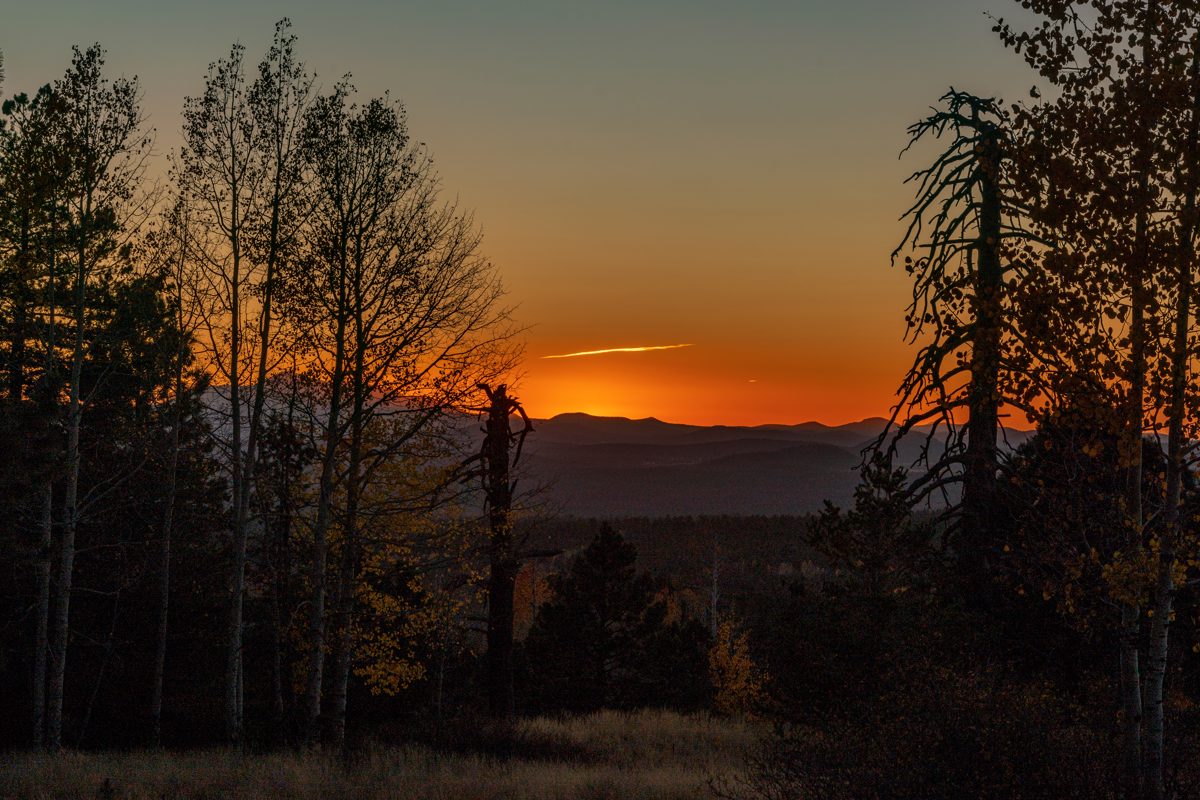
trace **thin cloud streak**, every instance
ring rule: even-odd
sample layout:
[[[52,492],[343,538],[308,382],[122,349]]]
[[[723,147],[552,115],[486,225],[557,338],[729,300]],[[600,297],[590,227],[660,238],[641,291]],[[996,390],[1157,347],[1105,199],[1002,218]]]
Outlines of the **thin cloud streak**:
[[[689,343],[687,344],[678,344],[654,346],[650,346],[615,348],[579,352],[564,354],[542,356],[543,359],[556,359],[598,355],[617,353],[634,353],[676,349],[694,346]]]

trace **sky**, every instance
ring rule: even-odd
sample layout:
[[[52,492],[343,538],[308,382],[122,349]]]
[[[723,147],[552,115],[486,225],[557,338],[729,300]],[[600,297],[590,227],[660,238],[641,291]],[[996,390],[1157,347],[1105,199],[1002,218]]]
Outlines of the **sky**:
[[[998,43],[987,15],[1020,17],[1015,0],[591,0],[341,0],[334,2],[118,0],[16,2],[4,10],[0,38],[8,93],[45,84],[66,70],[72,44],[102,43],[112,75],[139,76],[161,168],[178,143],[182,98],[200,93],[205,68],[239,40],[255,62],[267,49],[276,19],[290,17],[302,57],[325,87],[349,72],[363,97],[389,92],[406,103],[412,135],[429,146],[449,197],[472,211],[525,330],[526,357],[516,392],[535,418],[573,411],[698,424],[843,423],[887,413],[915,350],[904,341],[904,314],[910,287],[888,258],[903,231],[898,220],[913,192],[902,183],[931,151],[899,157],[910,125],[949,87],[1020,100],[1034,80],[1021,60]],[[549,358],[579,352],[643,347],[660,349]]]

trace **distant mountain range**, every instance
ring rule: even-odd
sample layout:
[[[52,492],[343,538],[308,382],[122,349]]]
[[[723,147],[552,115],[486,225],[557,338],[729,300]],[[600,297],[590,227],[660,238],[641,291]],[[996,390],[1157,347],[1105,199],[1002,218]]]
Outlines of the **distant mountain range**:
[[[803,515],[822,510],[825,499],[845,508],[851,503],[864,450],[878,439],[887,421],[877,417],[832,427],[818,422],[749,426],[704,426],[670,423],[655,418],[635,419],[568,413],[545,419],[533,419],[534,433],[528,437],[519,472],[519,489],[546,513],[582,517],[652,517],[712,515]],[[929,429],[916,429],[900,443],[896,464],[913,468]],[[220,411],[226,400],[212,387],[205,396],[206,412],[218,436],[228,436],[229,421]],[[451,426],[459,428],[467,450],[477,449],[482,430],[478,415],[465,415]],[[1016,448],[1032,435],[1031,431],[1007,430],[1001,445]]]
[[[667,423],[653,418],[635,420],[573,413],[534,422],[535,432],[527,439],[523,483],[544,487],[541,497],[551,510],[575,516],[764,515],[805,514],[819,510],[826,499],[843,506],[851,502],[863,449],[877,439],[886,421],[877,417],[835,427],[812,422],[795,425],[731,426],[698,426]],[[899,455],[905,463],[916,458],[920,434],[914,434]]]

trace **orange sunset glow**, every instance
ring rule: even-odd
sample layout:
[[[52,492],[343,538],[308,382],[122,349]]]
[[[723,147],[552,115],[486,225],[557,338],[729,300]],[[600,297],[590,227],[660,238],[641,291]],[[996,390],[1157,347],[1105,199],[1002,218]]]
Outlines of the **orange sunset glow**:
[[[903,345],[879,355],[874,383],[850,372],[834,358],[785,358],[775,361],[765,353],[746,355],[727,347],[698,345],[663,351],[621,352],[558,360],[528,359],[519,391],[539,417],[577,411],[603,416],[651,417],[694,424],[724,424],[753,425],[768,422],[798,422],[813,418],[838,424],[886,413],[877,400],[894,392],[887,370],[888,359],[904,359]],[[866,347],[859,363],[871,364]]]
[[[888,261],[902,231],[897,219],[913,194],[902,182],[925,155],[898,160],[907,127],[952,80],[986,95],[1024,86],[1023,69],[986,30],[987,0],[935,1],[936,15],[910,13],[900,4],[859,0],[849,3],[759,3],[753,15],[711,4],[681,16],[667,6],[646,7],[635,14],[595,3],[581,26],[578,9],[552,4],[415,4],[402,9],[370,2],[371,25],[322,3],[266,2],[223,16],[224,2],[175,9],[170,24],[187,38],[145,30],[164,23],[149,17],[136,37],[98,4],[77,3],[69,16],[23,7],[12,25],[27,33],[6,45],[8,81],[20,87],[49,72],[72,42],[101,38],[110,49],[113,71],[141,74],[147,114],[157,129],[155,171],[166,174],[165,154],[178,145],[178,97],[195,90],[198,69],[241,31],[265,30],[287,14],[308,39],[307,56],[322,85],[348,70],[365,96],[388,90],[404,101],[415,138],[428,143],[443,181],[484,230],[483,251],[499,269],[525,335],[527,357],[516,390],[534,417],[574,411],[697,423],[843,422],[886,414],[913,353],[902,341],[909,283]],[[693,347],[559,359],[550,356],[616,348],[685,343]],[[937,63],[911,55],[938,49]]]

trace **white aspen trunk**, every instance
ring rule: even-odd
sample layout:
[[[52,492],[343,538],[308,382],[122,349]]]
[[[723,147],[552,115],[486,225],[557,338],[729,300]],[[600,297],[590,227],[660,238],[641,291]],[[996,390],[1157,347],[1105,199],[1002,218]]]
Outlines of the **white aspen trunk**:
[[[88,225],[92,209],[90,193],[85,197],[76,254],[77,258],[74,314],[75,334],[69,384],[65,488],[56,600],[54,608],[46,718],[46,747],[53,752],[62,748],[63,711],[71,597],[75,554],[75,542],[78,520],[78,502],[82,408],[82,379],[86,318],[86,296]]]
[[[1129,546],[1140,548],[1144,527],[1142,499],[1143,444],[1142,440],[1147,361],[1148,332],[1145,316],[1148,303],[1146,280],[1149,262],[1148,211],[1144,208],[1149,188],[1149,174],[1152,167],[1148,143],[1143,143],[1138,154],[1139,200],[1141,204],[1135,219],[1134,255],[1129,280],[1131,307],[1129,334],[1131,346],[1128,380],[1130,386],[1125,437],[1125,456],[1128,460],[1125,501]],[[1139,641],[1141,610],[1138,604],[1122,603],[1121,611],[1120,653],[1127,792],[1132,797],[1142,797],[1145,786],[1142,727],[1144,711],[1142,692]],[[1149,67],[1153,60],[1153,35],[1156,0],[1148,2],[1143,41],[1143,65]],[[1147,84],[1144,101],[1149,102],[1150,88]]]
[[[309,620],[310,654],[304,701],[305,725],[303,740],[306,745],[315,744],[319,734],[322,687],[324,671],[326,621],[325,616],[327,559],[328,555],[327,534],[330,520],[337,445],[340,431],[340,411],[345,351],[345,313],[339,308],[330,404],[325,431],[325,447],[319,484],[317,515],[314,527],[314,545],[312,575],[313,589]],[[341,269],[344,284],[345,265]]]
[[[360,472],[363,434],[363,408],[364,402],[361,309],[356,309],[356,338],[353,386],[353,408],[351,414],[351,436],[347,482],[347,501],[343,549],[340,568],[338,596],[338,624],[339,638],[332,691],[331,730],[331,746],[344,752],[348,685],[353,658],[353,613],[356,596],[357,569],[358,521],[357,516],[360,493]]]
[[[240,745],[242,730],[240,688],[240,668],[242,644],[243,604],[246,551],[246,531],[243,517],[242,442],[240,368],[241,344],[240,285],[241,279],[240,219],[236,200],[238,196],[238,183],[236,177],[231,182],[231,195],[235,200],[231,207],[230,236],[232,251],[230,346],[230,396],[231,430],[233,559],[231,567],[230,586],[231,601],[227,630],[224,709],[227,742],[232,745]],[[236,145],[231,135],[231,151],[237,153]]]
[[[176,367],[175,408],[172,423],[172,431],[168,464],[168,484],[164,507],[159,556],[159,603],[150,710],[152,747],[161,747],[161,723],[169,617],[171,551],[177,488],[177,474],[182,418],[181,406],[183,389],[182,360],[183,354],[179,353]]]
[[[1164,779],[1164,751],[1165,725],[1164,691],[1169,651],[1169,637],[1175,592],[1174,575],[1177,541],[1181,526],[1182,481],[1185,468],[1183,454],[1187,444],[1185,431],[1186,395],[1188,384],[1188,327],[1191,320],[1191,295],[1193,288],[1194,239],[1196,223],[1197,167],[1197,148],[1200,143],[1200,41],[1196,41],[1192,64],[1193,100],[1185,153],[1186,191],[1181,215],[1178,248],[1178,271],[1174,337],[1171,365],[1171,383],[1168,416],[1168,444],[1164,509],[1150,643],[1149,663],[1145,695],[1147,710],[1146,770],[1150,797],[1154,800],[1163,800],[1166,793]]]

